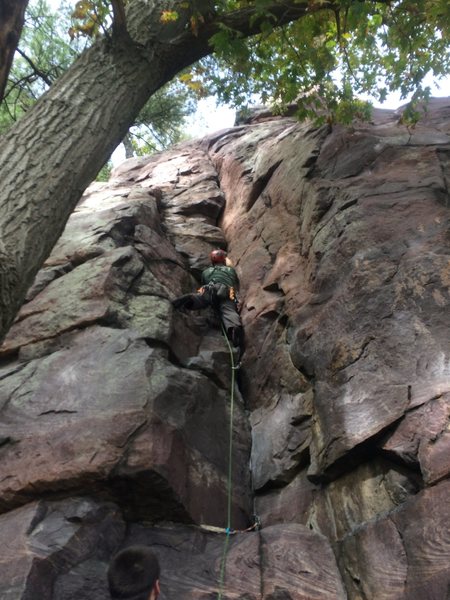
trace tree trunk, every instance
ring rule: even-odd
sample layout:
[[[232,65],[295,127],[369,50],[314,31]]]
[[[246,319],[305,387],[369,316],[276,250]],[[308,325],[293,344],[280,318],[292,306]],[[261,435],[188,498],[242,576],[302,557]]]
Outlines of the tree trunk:
[[[123,138],[142,107],[151,95],[183,68],[211,52],[207,39],[218,29],[217,23],[209,21],[195,36],[189,25],[190,12],[177,6],[181,18],[167,24],[160,23],[162,10],[172,10],[169,0],[131,0],[127,16],[127,33],[98,41],[78,59],[66,73],[0,141],[0,327],[0,342],[4,337],[23,301],[27,290],[61,233],[69,216],[86,188]],[[221,21],[248,35],[259,31],[258,19],[252,19],[253,11],[247,8],[221,17]],[[307,3],[284,3],[267,9],[275,15],[279,14],[279,23],[297,19],[305,13]]]
[[[125,158],[128,159],[134,157],[134,149],[132,143],[131,138],[129,133],[127,133],[123,139],[122,142],[123,145],[125,150]]]
[[[0,0],[0,103],[3,99],[8,78],[14,55],[19,41],[25,18],[25,11],[28,4],[28,0]]]

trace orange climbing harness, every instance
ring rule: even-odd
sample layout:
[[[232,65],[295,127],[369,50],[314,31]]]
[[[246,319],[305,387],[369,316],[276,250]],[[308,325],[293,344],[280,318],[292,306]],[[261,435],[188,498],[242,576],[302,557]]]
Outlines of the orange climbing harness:
[[[217,285],[222,287],[222,291],[218,290],[214,291],[216,292],[218,298],[223,300],[227,298],[236,303],[238,302],[237,293],[234,287],[232,285],[231,287],[224,284],[217,284],[211,283],[213,284],[208,284],[201,287],[197,289],[197,293],[202,295],[208,292]]]

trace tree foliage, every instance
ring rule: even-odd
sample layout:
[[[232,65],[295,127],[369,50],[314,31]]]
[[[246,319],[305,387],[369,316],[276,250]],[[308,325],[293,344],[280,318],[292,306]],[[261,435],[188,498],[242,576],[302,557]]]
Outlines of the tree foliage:
[[[4,100],[0,107],[0,133],[8,128],[27,111],[36,101],[70,66],[77,56],[92,43],[93,39],[107,32],[112,22],[110,3],[105,0],[99,1],[82,0],[74,4],[68,1],[61,3],[58,12],[52,10],[47,0],[31,0],[28,7],[25,24],[19,48],[12,67]],[[185,81],[182,76],[157,92],[148,102],[137,117],[124,141],[127,157],[146,154],[163,149],[183,139],[184,123],[186,117],[194,112],[199,90]]]
[[[355,117],[366,118],[369,114],[368,103],[360,99],[369,97],[382,103],[390,92],[399,91],[402,99],[410,97],[411,101],[404,115],[405,120],[415,121],[418,117],[416,106],[429,97],[429,86],[423,82],[430,77],[437,81],[450,73],[450,3],[446,0],[387,0],[381,1],[347,0],[307,0],[303,17],[279,27],[279,14],[273,12],[274,4],[271,0],[226,0],[210,3],[199,0],[180,0],[175,7],[161,12],[161,23],[169,24],[180,18],[180,12],[190,6],[191,12],[189,26],[196,36],[214,18],[219,27],[209,40],[215,52],[184,76],[201,94],[215,94],[224,102],[241,107],[255,98],[281,111],[288,103],[297,102],[299,118],[311,116],[348,122]],[[76,4],[80,19],[79,34],[96,35],[102,26],[98,19],[100,15],[104,25],[111,20],[111,5],[105,0],[84,0]],[[251,21],[258,22],[258,33],[249,38],[246,32],[228,25],[220,18],[232,12],[251,9]]]
[[[141,111],[133,125],[130,129],[127,137],[132,147],[133,155],[140,156],[162,150],[185,139],[184,126],[186,117],[196,111],[196,95],[178,80],[174,80],[169,86],[161,89],[152,96]]]
[[[223,102],[242,107],[256,98],[282,112],[286,105],[297,102],[299,118],[311,116],[347,122],[356,116],[364,118],[369,116],[368,103],[359,99],[370,97],[382,103],[390,91],[399,91],[402,99],[413,97],[404,118],[414,121],[418,116],[416,105],[430,94],[424,80],[431,75],[436,81],[450,73],[449,33],[450,5],[447,0],[422,0],[412,3],[408,0],[376,1],[348,0],[307,0],[303,17],[280,27],[271,0],[223,0],[214,3],[203,0],[178,0],[171,9],[161,10],[160,21],[167,26],[181,18],[183,11],[190,10],[188,25],[196,36],[214,19],[219,25],[209,42],[215,52],[183,74],[173,89],[166,92],[174,107],[162,111],[167,114],[168,128],[161,128],[161,111],[164,94],[154,100],[155,112],[149,104],[136,122],[129,142],[139,153],[161,148],[180,139],[181,131],[174,126],[174,119],[181,120],[192,111],[194,96],[215,95]],[[28,53],[16,60],[7,95],[6,110],[0,116],[0,128],[20,115],[68,66],[77,54],[96,37],[110,34],[115,22],[124,19],[127,0],[67,0],[62,21],[51,12],[45,0],[37,0],[30,10],[22,42]],[[252,22],[258,22],[257,34],[249,38],[245,32],[226,24],[224,17],[231,12],[245,11],[250,8]],[[72,45],[63,39],[68,30]]]
[[[205,70],[208,74],[206,85],[226,102],[231,102],[238,106],[248,101],[254,95],[281,108],[288,103],[298,102],[300,117],[318,115],[347,122],[355,116],[367,116],[367,106],[358,98],[370,96],[382,103],[389,92],[400,91],[402,100],[412,95],[409,116],[414,118],[414,108],[420,100],[429,97],[429,87],[423,83],[428,74],[436,80],[450,74],[450,5],[447,0],[420,0],[413,3],[408,0],[378,2],[310,0],[304,17],[281,28],[273,26],[273,20],[266,0],[255,0],[261,11],[261,33],[247,40],[239,31],[224,27],[212,38],[216,54],[204,60]]]
[[[38,0],[29,3],[21,39],[11,70],[3,102],[0,109],[0,132],[6,129],[26,112],[34,103],[67,69],[84,48],[86,44],[83,42],[70,45],[65,26],[69,15],[68,8],[63,6],[58,14],[52,11],[46,0]]]

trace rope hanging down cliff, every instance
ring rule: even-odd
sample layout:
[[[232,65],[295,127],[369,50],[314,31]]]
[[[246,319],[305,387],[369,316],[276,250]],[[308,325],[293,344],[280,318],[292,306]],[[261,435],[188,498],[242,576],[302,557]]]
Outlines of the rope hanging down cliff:
[[[235,371],[233,350],[228,338],[223,323],[222,325],[223,335],[227,344],[230,356],[231,375],[230,406],[229,444],[228,461],[227,495],[227,519],[226,536],[223,549],[222,556],[219,579],[219,590],[217,599],[221,600],[222,596],[225,577],[225,573],[226,561],[231,530],[231,509],[232,487],[232,461],[233,439],[234,398],[235,380]]]
[[[231,345],[224,326],[222,325],[222,332],[228,347],[230,358],[231,375],[230,390],[230,412],[229,435],[228,467],[227,488],[227,525],[225,530],[226,536],[223,549],[218,583],[219,588],[217,600],[222,600],[225,577],[226,563],[229,543],[229,539],[231,534],[248,532],[260,529],[261,523],[258,516],[253,515],[253,524],[245,530],[236,531],[231,528],[231,512],[232,490],[232,462],[233,440],[234,404],[235,376],[237,368],[234,363],[234,358],[233,349]]]
[[[239,286],[239,281],[236,271],[227,261],[227,253],[221,249],[214,249],[210,255],[211,266],[202,271],[202,287],[195,293],[186,294],[172,300],[174,308],[180,310],[197,310],[209,307],[213,308],[220,320],[223,336],[227,344],[230,357],[231,374],[230,391],[230,415],[228,457],[227,498],[227,522],[226,529],[202,525],[202,528],[212,531],[225,532],[226,536],[222,554],[218,584],[219,590],[217,600],[222,599],[225,576],[226,563],[230,534],[239,533],[231,528],[232,473],[233,433],[234,405],[234,396],[236,380],[235,373],[240,366],[240,362],[244,349],[244,341],[243,328],[238,309],[238,302],[236,292]],[[249,531],[260,528],[260,520],[254,516],[254,522],[252,526],[239,532]],[[232,343],[238,351],[238,364],[235,365]]]

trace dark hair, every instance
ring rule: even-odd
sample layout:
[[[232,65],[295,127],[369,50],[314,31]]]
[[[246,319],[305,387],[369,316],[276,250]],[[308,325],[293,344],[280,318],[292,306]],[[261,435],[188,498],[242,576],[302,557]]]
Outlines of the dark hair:
[[[114,556],[109,566],[107,574],[110,594],[112,599],[143,600],[148,600],[148,597],[160,575],[160,569],[158,560],[156,556],[150,548],[143,546],[131,546],[122,550]]]

